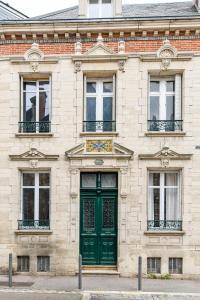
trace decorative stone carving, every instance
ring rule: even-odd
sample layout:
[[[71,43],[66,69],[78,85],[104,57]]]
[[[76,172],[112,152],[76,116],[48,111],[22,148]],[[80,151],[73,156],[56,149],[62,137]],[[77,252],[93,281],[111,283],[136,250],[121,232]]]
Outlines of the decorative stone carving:
[[[81,55],[82,53],[82,43],[81,42],[77,42],[75,45],[75,55]]]
[[[33,72],[37,72],[39,67],[39,62],[43,60],[44,58],[44,53],[39,49],[39,45],[35,43],[33,44],[32,44],[31,48],[27,51],[26,52],[24,56],[25,60],[30,61],[31,69],[32,67]]]
[[[163,44],[160,49],[159,49],[157,53],[157,57],[162,59],[161,64],[162,71],[163,70],[167,70],[169,67],[171,63],[172,58],[176,57],[177,56],[177,52],[176,48],[172,46],[169,40],[165,40],[163,43]]]
[[[26,52],[24,56],[25,60],[34,61],[40,61],[44,59],[44,53],[39,49],[39,45],[37,43],[33,43],[30,49],[27,51]]]
[[[30,160],[30,166],[33,168],[37,168],[38,164],[38,160]]]
[[[95,151],[97,152],[87,152],[86,149],[87,148],[85,143],[83,143],[67,151],[66,152],[65,154],[67,159],[72,159],[72,160],[76,159],[80,160],[81,159],[87,158],[102,159],[110,158],[110,157],[118,159],[132,159],[134,153],[132,150],[128,149],[121,145],[116,143],[113,143],[112,140],[108,140],[109,142],[109,147],[112,147],[112,151],[110,148],[109,151],[111,152],[104,152],[106,151],[101,152]],[[98,141],[98,140],[94,140],[96,144]],[[107,141],[106,139],[104,142]]]
[[[75,70],[75,73],[77,73],[81,71],[81,67],[82,65],[81,61],[76,61],[74,66]]]
[[[32,165],[35,164],[35,161],[44,160],[58,160],[59,156],[60,155],[48,155],[41,152],[34,148],[31,148],[30,150],[22,154],[18,155],[9,155],[10,159],[14,161],[29,161],[33,162],[31,163]]]
[[[125,64],[125,60],[121,60],[118,62],[119,70],[119,71],[124,72],[125,72],[125,68],[124,70]]]
[[[169,166],[169,161],[172,160],[187,160],[191,159],[192,155],[193,154],[181,154],[176,152],[172,150],[167,146],[164,146],[160,151],[154,154],[143,154],[139,155],[139,159],[142,160],[161,160],[161,161],[162,166],[166,167]]]
[[[125,42],[123,41],[119,41],[118,46],[118,50],[119,54],[124,54],[125,52]]]

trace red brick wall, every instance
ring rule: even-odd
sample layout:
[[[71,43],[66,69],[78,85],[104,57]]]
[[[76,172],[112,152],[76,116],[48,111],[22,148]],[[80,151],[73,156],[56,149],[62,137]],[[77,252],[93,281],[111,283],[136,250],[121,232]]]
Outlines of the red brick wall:
[[[131,41],[126,41],[126,53],[139,52],[154,52],[159,49],[163,42],[162,40],[135,40]],[[40,44],[40,49],[46,54],[74,54],[74,43],[45,43]],[[7,55],[23,55],[27,50],[31,48],[31,44],[14,44],[14,40],[12,44],[6,44],[0,45],[0,56]],[[171,40],[171,44],[175,46],[178,51],[200,51],[200,40],[190,40],[187,39],[183,40]],[[105,45],[117,52],[118,46],[118,42],[105,42]],[[93,42],[83,43],[83,52],[87,51],[87,50],[96,44]]]

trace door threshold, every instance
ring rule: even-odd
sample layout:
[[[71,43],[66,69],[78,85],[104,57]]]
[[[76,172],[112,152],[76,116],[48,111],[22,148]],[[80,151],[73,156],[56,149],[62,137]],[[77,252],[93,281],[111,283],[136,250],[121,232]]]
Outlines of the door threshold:
[[[120,274],[117,270],[117,266],[98,266],[100,265],[94,266],[95,265],[91,266],[83,266],[82,269],[83,271],[81,272],[85,275],[106,275],[119,276]]]

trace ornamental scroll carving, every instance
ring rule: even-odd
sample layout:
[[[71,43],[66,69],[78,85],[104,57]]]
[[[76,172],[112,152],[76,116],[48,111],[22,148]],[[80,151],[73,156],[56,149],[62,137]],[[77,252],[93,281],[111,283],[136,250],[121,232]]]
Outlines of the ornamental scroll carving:
[[[163,40],[163,45],[161,47],[158,51],[157,53],[157,57],[161,59],[161,69],[163,70],[167,70],[169,67],[173,58],[177,57],[177,52],[176,48],[172,46],[169,40],[165,40],[164,42]]]
[[[43,60],[44,58],[44,54],[39,48],[39,44],[35,43],[33,43],[30,49],[25,53],[24,58],[26,61],[30,61],[31,69],[32,67],[33,72],[37,72],[39,68],[39,62]]]

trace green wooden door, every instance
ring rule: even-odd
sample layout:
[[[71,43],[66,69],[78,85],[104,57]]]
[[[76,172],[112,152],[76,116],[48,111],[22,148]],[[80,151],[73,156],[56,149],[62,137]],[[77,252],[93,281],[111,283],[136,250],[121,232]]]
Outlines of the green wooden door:
[[[81,198],[80,221],[80,251],[82,255],[84,265],[116,265],[117,261],[117,173],[81,173]]]

